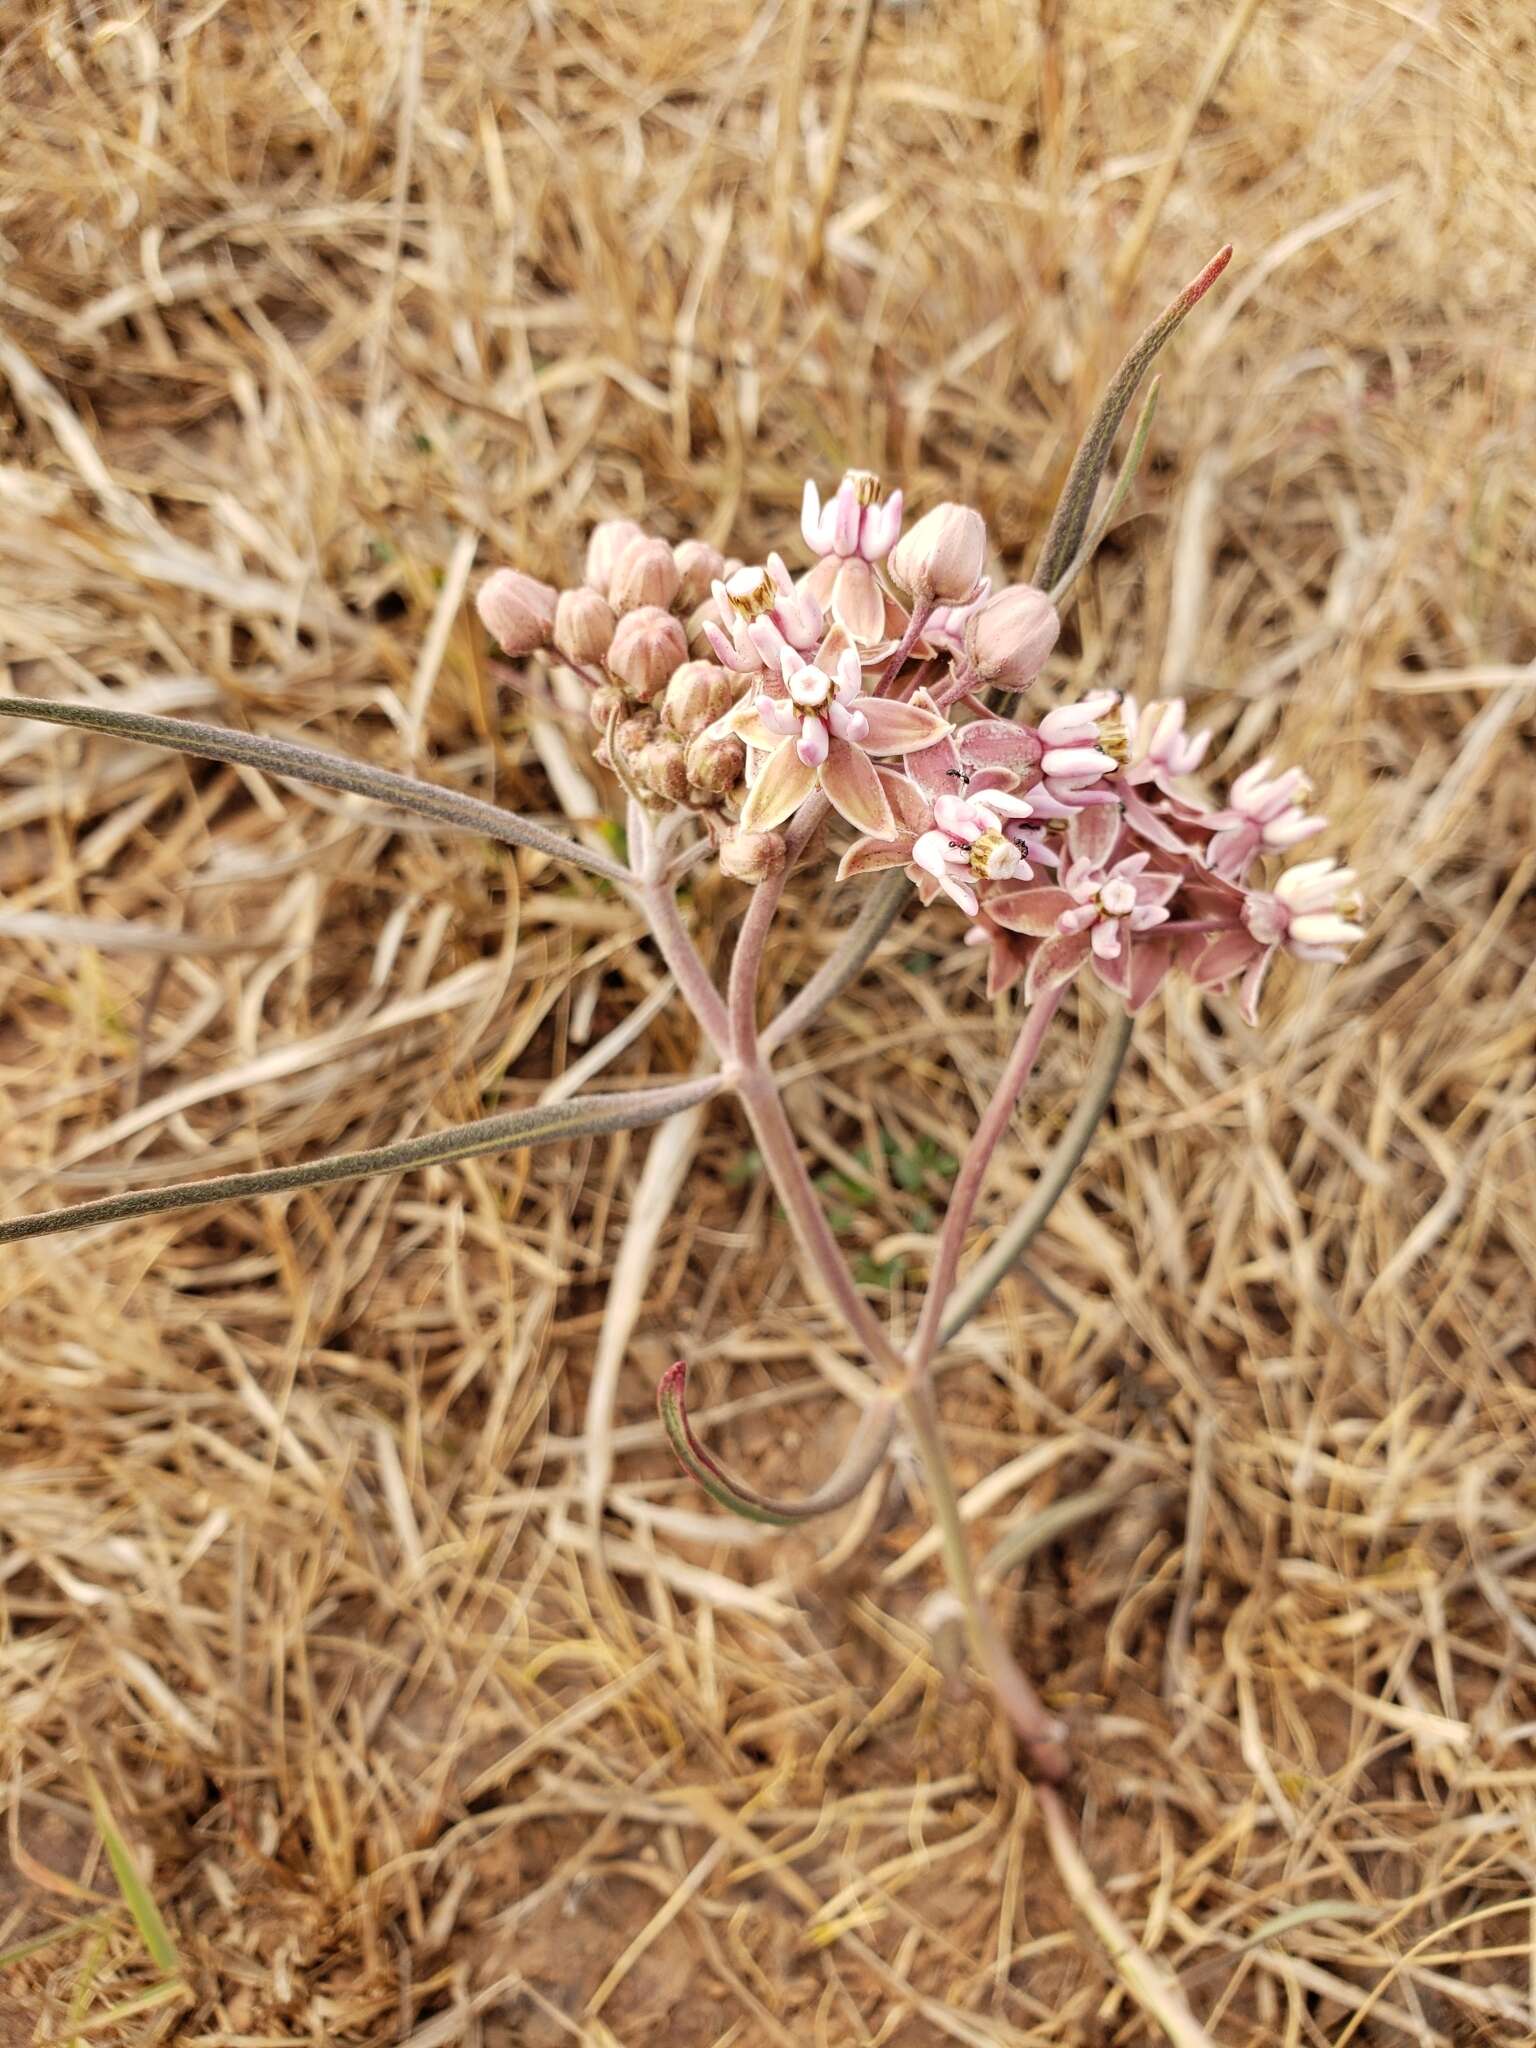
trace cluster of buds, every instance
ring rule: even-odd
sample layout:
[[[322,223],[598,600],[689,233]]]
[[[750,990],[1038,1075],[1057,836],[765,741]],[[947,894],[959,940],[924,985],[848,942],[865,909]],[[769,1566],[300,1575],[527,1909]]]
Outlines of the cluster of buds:
[[[744,744],[709,732],[734,703],[739,680],[715,663],[705,631],[724,615],[711,593],[733,569],[716,549],[694,539],[672,546],[627,519],[598,524],[590,536],[581,584],[559,591],[517,570],[499,569],[481,587],[477,602],[482,621],[505,654],[518,659],[541,652],[553,656],[585,684],[599,763],[613,767],[627,787],[656,808],[683,806],[731,820],[747,768]]]
[[[694,540],[674,547],[622,519],[593,530],[581,587],[560,592],[514,570],[497,571],[480,592],[481,617],[509,655],[548,649],[589,685],[599,756],[650,806],[699,813],[727,873],[755,884],[783,872],[787,843],[821,843],[810,827],[830,811],[855,830],[838,869],[843,877],[904,867],[925,903],[947,898],[968,918],[967,942],[987,949],[994,993],[1022,980],[1031,998],[1089,968],[1134,1011],[1177,969],[1203,989],[1238,983],[1250,1018],[1274,956],[1333,961],[1361,934],[1353,875],[1328,860],[1313,860],[1266,880],[1261,867],[1323,831],[1302,772],[1261,762],[1236,778],[1224,804],[1210,803],[1192,784],[1210,739],[1187,731],[1181,702],[1145,703],[1102,689],[1029,720],[996,716],[984,693],[1028,691],[1054,651],[1060,620],[1048,594],[1022,582],[993,591],[983,518],[967,506],[941,503],[902,534],[903,498],[866,471],[849,471],[825,503],[814,483],[805,485],[800,532],[813,561],[797,578],[779,555],[745,566]]]

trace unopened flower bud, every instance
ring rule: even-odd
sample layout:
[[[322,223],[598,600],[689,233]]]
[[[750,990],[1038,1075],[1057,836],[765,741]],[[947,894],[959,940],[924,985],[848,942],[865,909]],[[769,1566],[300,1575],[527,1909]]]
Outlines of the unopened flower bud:
[[[672,803],[682,803],[689,795],[689,782],[686,769],[684,745],[681,741],[663,736],[652,741],[642,750],[635,763],[636,773],[641,782],[658,796]]]
[[[667,685],[662,708],[666,723],[685,740],[694,738],[729,710],[734,697],[733,680],[727,671],[710,661],[689,660],[676,670]]]
[[[733,734],[707,730],[689,742],[686,753],[686,766],[689,784],[697,790],[714,795],[725,795],[738,786],[745,772],[746,752],[745,743]]]
[[[897,542],[888,559],[888,571],[897,584],[911,595],[943,605],[968,603],[976,595],[981,582],[985,549],[985,531],[981,516],[970,507],[945,502],[927,513]]]
[[[1039,674],[1058,637],[1061,620],[1046,593],[1026,583],[1005,588],[970,616],[965,629],[965,651],[983,683],[1009,690],[1021,690],[1029,686]]]
[[[722,871],[732,878],[755,884],[771,879],[784,869],[787,851],[784,838],[777,832],[738,832],[725,842],[720,849],[719,860]]]
[[[706,543],[695,540],[687,540],[676,545],[672,551],[679,578],[677,601],[682,608],[690,611],[709,596],[712,583],[723,576],[725,563],[721,552]]]
[[[711,624],[729,636],[729,626],[725,615],[716,599],[711,595],[688,616],[686,628],[690,651],[698,659],[712,658],[713,650],[704,630],[706,624]]]
[[[574,664],[590,666],[599,663],[605,658],[613,638],[616,622],[614,611],[600,592],[588,586],[560,593],[554,617],[553,645],[566,660]]]
[[[687,656],[686,638],[680,622],[666,611],[654,606],[644,606],[628,612],[619,622],[606,658],[608,669],[630,697],[647,703],[658,695]]]
[[[634,761],[658,735],[659,725],[655,713],[644,709],[625,717],[616,727],[615,740],[626,761]]]
[[[584,579],[589,586],[606,596],[620,555],[635,540],[644,538],[643,530],[636,522],[626,519],[602,521],[591,531],[585,559]]]
[[[507,656],[524,656],[547,645],[554,627],[557,593],[552,587],[520,571],[503,568],[492,573],[481,586],[475,602],[482,622]]]
[[[656,607],[664,610],[670,607],[679,590],[679,572],[670,547],[663,540],[642,535],[627,545],[616,560],[607,595],[617,612],[624,613],[640,607]]]
[[[601,733],[605,733],[614,711],[623,707],[626,701],[621,690],[613,684],[603,684],[593,690],[588,701],[589,717],[593,726]]]

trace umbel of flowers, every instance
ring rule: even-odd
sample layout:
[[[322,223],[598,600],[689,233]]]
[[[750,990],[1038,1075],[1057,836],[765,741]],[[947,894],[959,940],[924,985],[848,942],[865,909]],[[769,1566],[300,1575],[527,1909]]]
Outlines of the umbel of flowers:
[[[599,757],[651,814],[694,813],[728,873],[750,883],[781,875],[788,855],[823,851],[828,835],[810,828],[828,811],[852,829],[837,866],[844,879],[903,868],[925,904],[944,898],[965,918],[964,941],[987,951],[990,993],[1020,984],[1031,1001],[1087,970],[1135,1012],[1177,971],[1207,990],[1237,985],[1250,1022],[1274,956],[1335,962],[1360,934],[1353,874],[1325,857],[1278,863],[1324,829],[1303,773],[1261,761],[1239,774],[1223,800],[1196,782],[1210,738],[1186,730],[1184,706],[1096,690],[1030,719],[996,715],[995,700],[1028,692],[1055,647],[1060,621],[1050,595],[1023,582],[992,589],[984,522],[973,508],[941,503],[901,533],[903,498],[868,471],[849,471],[824,503],[814,482],[806,483],[800,537],[810,559],[797,575],[778,552],[746,565],[695,539],[672,545],[623,520],[593,530],[582,585],[560,592],[514,569],[496,571],[479,592],[481,618],[509,656],[550,651],[586,684]]]

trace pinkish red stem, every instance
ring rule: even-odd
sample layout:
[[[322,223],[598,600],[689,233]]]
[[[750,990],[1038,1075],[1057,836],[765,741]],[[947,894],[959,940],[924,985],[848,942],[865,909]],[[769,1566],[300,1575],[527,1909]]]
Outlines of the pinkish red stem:
[[[957,1275],[960,1256],[994,1150],[1011,1122],[1049,1026],[1062,997],[1059,988],[1039,997],[1027,1013],[1000,1079],[963,1160],[946,1211],[917,1329],[908,1354],[914,1378],[926,1375],[937,1346],[943,1311]]]
[[[824,813],[824,801],[813,797],[788,835],[786,863],[780,875],[758,886],[742,926],[730,974],[728,1007],[720,999],[680,922],[666,875],[663,853],[638,805],[631,810],[631,846],[641,852],[635,886],[657,940],[685,996],[721,1053],[726,1079],[742,1100],[766,1171],[784,1206],[797,1241],[849,1331],[893,1383],[922,1464],[951,1582],[965,1612],[974,1652],[1038,1779],[1059,1781],[1070,1769],[1064,1727],[1043,1705],[1009,1648],[977,1582],[927,1369],[935,1346],[944,1301],[953,1286],[961,1246],[993,1152],[1014,1111],[1060,996],[1055,991],[1035,1004],[1026,1018],[999,1084],[961,1169],[911,1353],[903,1360],[852,1278],[803,1160],[773,1073],[764,1058],[756,1028],[757,989],[766,940],[788,873]]]
[[[906,630],[889,659],[873,694],[880,696],[887,694],[916,643],[934,607],[932,599],[917,598],[914,602]]]
[[[684,924],[675,899],[673,879],[669,876],[664,842],[654,829],[642,805],[631,798],[627,815],[627,839],[631,865],[630,887],[646,917],[654,939],[683,996],[724,1064],[729,1060],[731,1033],[726,1008]]]

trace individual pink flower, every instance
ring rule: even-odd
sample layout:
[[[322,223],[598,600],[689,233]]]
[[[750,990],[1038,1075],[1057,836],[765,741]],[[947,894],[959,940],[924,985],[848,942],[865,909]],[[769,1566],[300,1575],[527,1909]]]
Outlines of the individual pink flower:
[[[702,621],[702,631],[718,662],[737,673],[777,672],[786,651],[808,657],[821,641],[824,616],[819,599],[804,585],[797,587],[780,557],[771,553],[765,567],[743,567],[711,588],[718,614],[729,623],[729,634],[709,618]]]
[[[779,682],[745,699],[720,723],[754,748],[769,752],[751,785],[740,819],[744,831],[770,831],[792,815],[818,785],[836,810],[862,833],[889,838],[897,827],[887,792],[870,756],[900,756],[931,744],[944,732],[943,716],[927,708],[864,694],[858,653],[844,629],[835,626],[810,663],[790,648],[781,654]]]
[[[882,639],[886,622],[885,598],[871,566],[886,557],[900,530],[904,495],[898,490],[885,499],[880,478],[869,471],[849,470],[835,493],[823,506],[814,481],[806,481],[801,514],[802,533],[808,547],[820,558],[805,586],[857,642],[868,643]]]
[[[988,914],[1001,926],[1043,941],[1030,964],[1026,986],[1028,999],[1066,982],[1090,961],[1101,980],[1137,1010],[1151,997],[1170,965],[1171,950],[1165,941],[1150,947],[1136,943],[1170,918],[1167,906],[1181,886],[1183,875],[1152,871],[1147,851],[1122,852],[1125,841],[1119,819],[1109,811],[1096,808],[1079,813],[1068,831],[1069,860],[1057,884],[999,891],[988,898]]]
[[[1188,971],[1199,987],[1221,987],[1241,973],[1241,1012],[1250,1025],[1258,1022],[1258,1005],[1265,977],[1276,954],[1282,950],[1303,961],[1342,962],[1349,946],[1365,935],[1357,919],[1360,905],[1354,872],[1328,857],[1300,864],[1282,874],[1271,892],[1244,890],[1227,884],[1237,902],[1238,925],[1207,938],[1198,948],[1189,948]]]
[[[882,776],[898,823],[894,835],[859,839],[844,852],[838,878],[904,866],[927,902],[943,887],[972,915],[976,914],[974,880],[1002,877],[1028,880],[1033,860],[1055,865],[1055,858],[1038,827],[1032,827],[1033,802],[1021,800],[1021,786],[1038,781],[1039,746],[1030,733],[1006,720],[978,720],[958,729],[945,725],[930,694],[920,688],[910,700],[913,706],[938,716],[944,729],[933,742],[906,754],[903,777]],[[945,812],[966,822],[947,836],[938,806],[958,800],[971,806],[969,813]],[[918,858],[917,847],[924,838],[945,842],[927,847],[927,857]],[[1000,852],[992,843],[990,835],[1000,835],[1012,852]]]
[[[1100,747],[1121,759],[1114,786],[1127,822],[1141,839],[1162,851],[1180,855],[1190,853],[1190,839],[1209,832],[1212,815],[1203,801],[1173,787],[1198,768],[1209,746],[1211,734],[1190,735],[1184,730],[1185,706],[1180,700],[1150,702],[1141,707],[1129,694],[1120,700],[1117,711],[1100,725]]]
[[[1185,704],[1180,700],[1152,701],[1139,708],[1134,698],[1126,694],[1120,701],[1119,712],[1125,735],[1126,758],[1120,770],[1122,782],[1137,785],[1147,784],[1167,792],[1172,782],[1193,773],[1200,765],[1212,739],[1209,731],[1194,735],[1185,732]]]
[[[1117,802],[1114,790],[1104,786],[1104,778],[1114,776],[1119,764],[1115,756],[1101,744],[1101,727],[1118,708],[1120,700],[1116,692],[1106,690],[1091,693],[1076,703],[1060,706],[1047,713],[1034,730],[1042,747],[1039,765],[1047,796],[1054,801],[1050,810],[1037,801],[1038,814],[1069,817],[1079,807]]]
[[[1227,808],[1212,815],[1207,821],[1214,831],[1205,858],[1214,872],[1233,882],[1240,881],[1254,857],[1261,852],[1280,852],[1299,845],[1325,828],[1325,818],[1307,814],[1295,798],[1311,796],[1311,784],[1301,770],[1294,768],[1272,777],[1270,760],[1265,758],[1239,776],[1232,785]]]
[[[1032,814],[1028,800],[995,787],[980,795],[941,795],[933,802],[933,828],[919,835],[912,848],[913,864],[929,873],[968,916],[975,917],[980,910],[975,881],[999,882],[1031,875],[1023,848],[1005,832],[1007,822],[1026,819]]]

